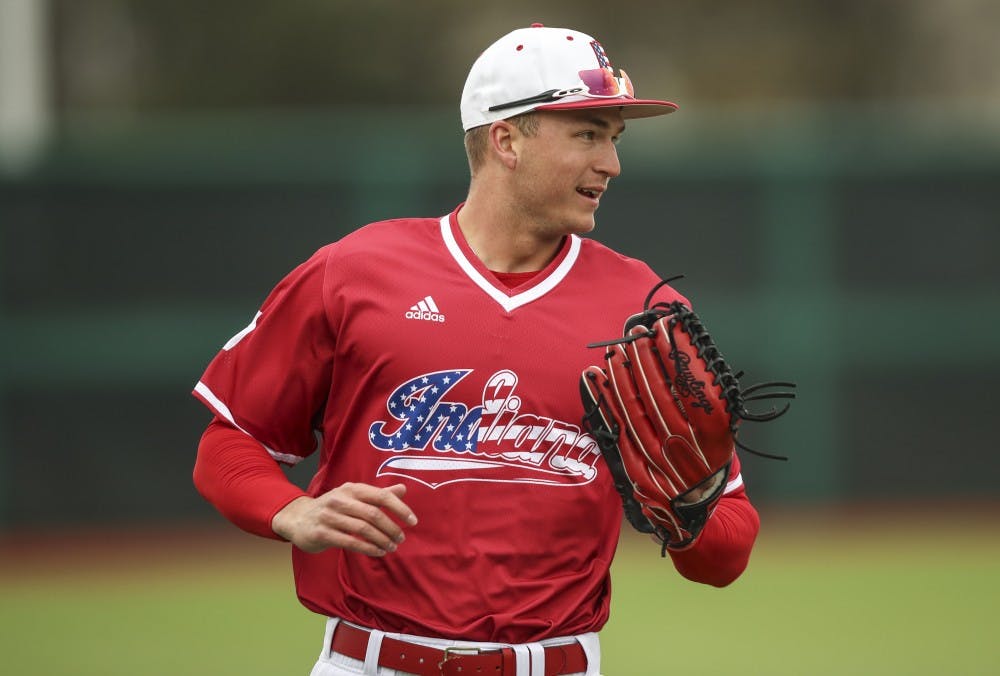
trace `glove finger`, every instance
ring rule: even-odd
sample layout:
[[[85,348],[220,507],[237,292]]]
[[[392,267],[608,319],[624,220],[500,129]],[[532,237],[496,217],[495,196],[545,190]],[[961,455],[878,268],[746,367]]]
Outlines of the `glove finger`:
[[[621,345],[610,346],[606,359],[608,379],[604,386],[606,398],[610,401],[616,418],[620,421],[619,447],[625,464],[630,470],[630,476],[640,492],[649,499],[670,500],[683,490],[683,486],[660,467],[657,459],[661,457],[661,440],[646,410],[647,403],[639,396],[625,347]]]
[[[672,392],[672,384],[663,357],[670,353],[670,346],[660,330],[654,333],[641,326],[632,330],[631,335],[640,336],[644,333],[649,337],[639,338],[630,344],[632,367],[639,393],[657,429],[660,441],[654,461],[669,476],[672,483],[679,486],[690,486],[715,470],[701,451],[694,433],[684,414],[682,406]]]
[[[658,437],[662,440],[687,428],[686,421],[678,405],[678,401],[672,391],[672,381],[664,361],[670,350],[670,344],[663,338],[662,331],[652,332],[644,326],[637,326],[630,331],[629,337],[633,339],[628,348],[639,396],[644,400],[644,408],[650,412]]]
[[[681,404],[685,419],[702,437],[702,442],[714,442],[720,439],[729,439],[731,416],[726,409],[723,388],[716,383],[716,377],[708,368],[704,357],[712,356],[699,354],[699,347],[693,343],[691,337],[679,324],[671,327],[669,318],[665,317],[656,322],[657,341],[666,370],[674,387],[673,393]]]
[[[711,465],[698,446],[697,439],[683,412],[683,408],[673,393],[670,379],[663,357],[669,354],[671,348],[661,331],[653,332],[642,326],[638,326],[631,330],[629,336],[633,338],[627,349],[630,355],[630,367],[637,390],[637,396],[643,401],[643,407],[654,427],[657,440],[656,448],[646,446],[643,451],[659,471],[678,492],[699,482],[718,468]]]
[[[672,391],[677,403],[675,409],[680,415],[673,421],[669,442],[665,446],[665,452],[677,458],[685,457],[683,475],[688,482],[716,471],[729,462],[734,449],[732,433],[730,426],[731,417],[725,406],[721,388],[714,383],[715,378],[707,369],[704,361],[688,334],[679,327],[670,327],[668,317],[656,321],[656,339],[662,366],[673,386]],[[684,443],[673,437],[683,437]]]
[[[607,373],[597,366],[590,366],[583,370],[581,381],[581,396],[584,404],[586,424],[598,439],[598,443],[612,476],[616,489],[622,496],[625,513],[631,524],[641,532],[653,532],[654,524],[661,530],[659,537],[679,542],[683,537],[677,518],[668,507],[670,499],[659,484],[648,475],[648,466],[625,430],[626,422],[616,394],[611,388]],[[663,530],[670,534],[664,537]]]

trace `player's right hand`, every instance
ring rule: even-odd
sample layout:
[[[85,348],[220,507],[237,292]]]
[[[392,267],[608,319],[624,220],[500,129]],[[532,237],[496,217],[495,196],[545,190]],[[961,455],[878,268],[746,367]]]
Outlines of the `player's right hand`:
[[[407,491],[405,485],[399,484],[383,488],[361,483],[346,483],[317,497],[302,496],[289,503],[272,518],[271,526],[275,533],[306,552],[316,553],[332,547],[340,548],[376,557],[395,551],[405,538],[403,528],[397,520],[407,527],[418,523],[413,511],[401,500]]]

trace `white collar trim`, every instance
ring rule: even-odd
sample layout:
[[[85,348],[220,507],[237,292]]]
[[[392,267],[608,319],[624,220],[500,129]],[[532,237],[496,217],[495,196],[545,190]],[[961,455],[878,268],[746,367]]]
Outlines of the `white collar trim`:
[[[571,270],[579,254],[582,240],[576,235],[571,233],[568,253],[557,267],[540,283],[521,293],[509,296],[484,277],[466,257],[452,231],[449,214],[440,219],[441,233],[447,248],[460,267],[471,280],[508,312],[539,299],[558,285]]]

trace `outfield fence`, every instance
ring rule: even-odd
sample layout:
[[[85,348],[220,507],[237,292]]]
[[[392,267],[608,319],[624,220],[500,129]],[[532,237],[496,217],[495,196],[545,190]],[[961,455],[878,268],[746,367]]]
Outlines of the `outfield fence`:
[[[755,500],[793,504],[855,500],[900,500],[930,494],[942,499],[997,499],[991,399],[1000,370],[1000,138],[1000,111],[945,111],[930,107],[702,110],[695,106],[663,120],[632,123],[620,147],[624,170],[602,202],[594,237],[651,263],[662,275],[685,274],[677,286],[692,299],[731,361],[747,372],[746,380],[784,378],[798,381],[800,398],[781,422],[745,431],[747,442],[790,455],[788,464],[745,458],[745,474]],[[208,415],[188,393],[217,347],[247,322],[273,283],[317,248],[367,222],[389,217],[444,214],[463,199],[468,176],[455,111],[419,108],[393,111],[346,109],[307,114],[178,115],[127,121],[84,116],[63,120],[57,139],[33,172],[0,177],[0,525],[198,518],[211,515],[190,484],[194,450]],[[292,477],[305,480],[308,464]]]

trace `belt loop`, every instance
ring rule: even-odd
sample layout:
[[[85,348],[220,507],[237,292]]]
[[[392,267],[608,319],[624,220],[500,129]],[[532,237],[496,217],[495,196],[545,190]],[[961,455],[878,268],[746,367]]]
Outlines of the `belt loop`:
[[[340,621],[340,618],[332,617],[328,617],[326,623],[323,647],[320,656],[321,659],[329,659],[332,655],[333,650],[332,648],[333,638],[336,628]]]
[[[527,644],[530,657],[530,676],[545,676],[545,648],[539,643],[536,642]]]
[[[590,633],[581,634],[576,637],[584,652],[587,660],[587,669],[584,676],[600,676],[601,650],[599,636],[596,632],[588,632]]]
[[[530,676],[531,672],[531,656],[527,644],[511,645],[515,653],[516,667],[516,676]]]
[[[372,629],[369,634],[363,674],[366,676],[377,676],[379,668],[379,660],[382,642],[385,635],[382,631],[376,629]]]

